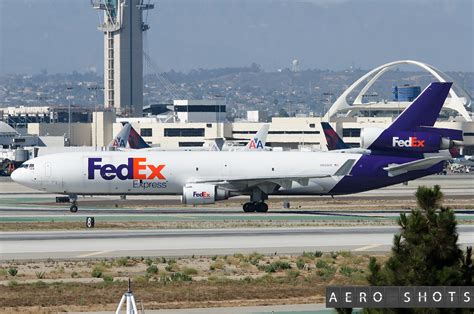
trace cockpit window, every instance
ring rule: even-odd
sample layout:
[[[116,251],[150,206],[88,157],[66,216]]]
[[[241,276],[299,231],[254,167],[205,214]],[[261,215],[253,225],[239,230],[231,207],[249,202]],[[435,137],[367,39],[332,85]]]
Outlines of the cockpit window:
[[[27,169],[34,170],[34,164],[25,164],[25,163],[21,165],[21,168]]]

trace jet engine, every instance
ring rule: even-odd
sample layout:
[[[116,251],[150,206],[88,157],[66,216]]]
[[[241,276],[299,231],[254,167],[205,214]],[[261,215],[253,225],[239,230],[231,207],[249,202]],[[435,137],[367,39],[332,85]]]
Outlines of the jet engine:
[[[183,187],[182,202],[184,204],[200,205],[201,204],[212,204],[219,200],[224,200],[229,198],[229,191],[218,187],[214,185],[210,184],[188,184]]]
[[[363,148],[368,149],[371,144],[375,142],[375,141],[380,135],[384,130],[383,128],[377,128],[371,127],[373,128],[363,128],[362,127],[360,136],[361,144],[361,148]]]

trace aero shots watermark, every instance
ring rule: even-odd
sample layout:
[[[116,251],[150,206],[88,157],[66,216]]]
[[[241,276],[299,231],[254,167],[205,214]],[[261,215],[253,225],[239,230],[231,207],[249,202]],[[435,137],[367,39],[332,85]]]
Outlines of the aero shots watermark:
[[[474,308],[474,286],[373,286],[369,287],[357,286],[350,286],[346,287],[326,287],[326,307],[331,308]]]

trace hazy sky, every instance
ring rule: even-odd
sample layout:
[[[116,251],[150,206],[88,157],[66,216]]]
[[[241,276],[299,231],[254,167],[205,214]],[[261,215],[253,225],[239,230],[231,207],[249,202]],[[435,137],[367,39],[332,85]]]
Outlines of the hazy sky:
[[[474,71],[474,0],[356,0],[152,0],[156,9],[149,11],[147,22],[152,26],[145,36],[146,45],[153,60],[163,70],[175,69],[187,71],[191,69],[249,65],[253,62],[261,64],[267,71],[289,66],[294,58],[300,60],[301,68],[344,69],[352,65],[366,69],[397,59],[412,59],[426,62],[444,70]],[[51,73],[58,72],[84,71],[90,67],[102,72],[103,52],[103,34],[97,30],[98,12],[92,9],[89,0],[0,0],[0,75],[7,73],[38,73],[42,68]]]

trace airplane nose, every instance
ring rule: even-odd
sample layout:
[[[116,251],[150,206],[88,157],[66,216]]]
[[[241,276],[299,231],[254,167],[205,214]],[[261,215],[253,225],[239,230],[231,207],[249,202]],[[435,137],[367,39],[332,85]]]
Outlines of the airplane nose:
[[[10,177],[14,182],[22,184],[24,180],[24,169],[20,168],[19,168],[15,170],[14,170],[10,176]]]
[[[17,181],[18,175],[18,170],[20,169],[17,169],[15,170],[11,173],[10,178],[15,182]]]

